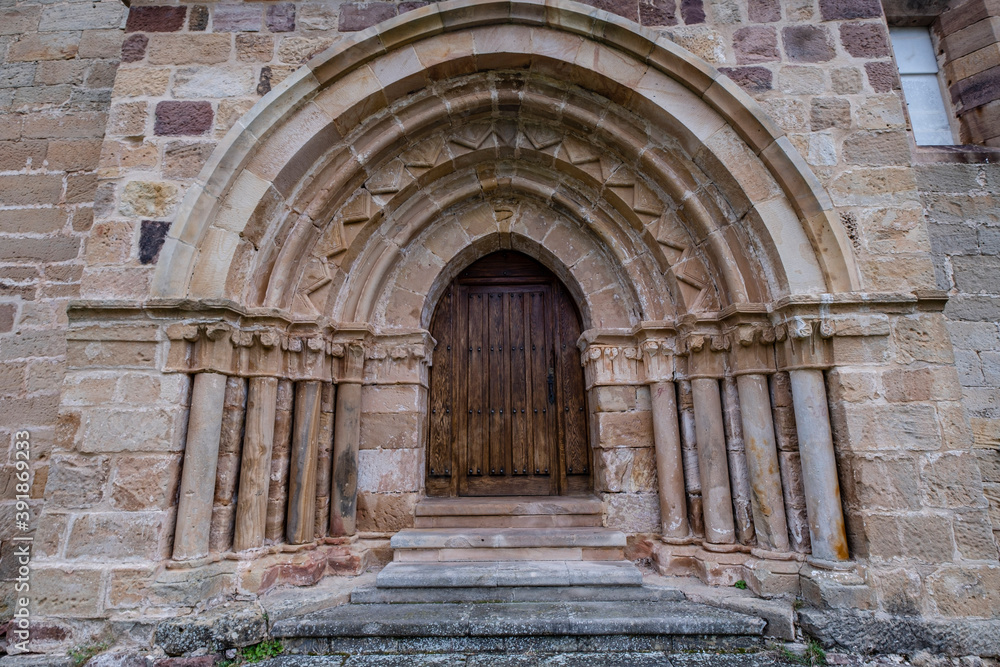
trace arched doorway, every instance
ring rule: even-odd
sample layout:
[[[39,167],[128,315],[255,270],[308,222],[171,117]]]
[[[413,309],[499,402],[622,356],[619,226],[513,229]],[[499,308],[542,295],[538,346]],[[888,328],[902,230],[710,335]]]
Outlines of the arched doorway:
[[[482,258],[463,270],[448,287],[435,310],[431,330],[436,343],[430,375],[430,421],[427,462],[427,495],[499,496],[573,494],[590,490],[590,461],[584,381],[577,342],[582,330],[579,312],[564,285],[547,268],[528,256],[514,251],[499,251]]]

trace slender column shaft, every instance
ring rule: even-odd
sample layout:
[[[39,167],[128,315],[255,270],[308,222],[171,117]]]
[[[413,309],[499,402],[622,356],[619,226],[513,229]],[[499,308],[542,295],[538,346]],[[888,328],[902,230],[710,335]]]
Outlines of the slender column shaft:
[[[358,381],[340,384],[337,389],[334,428],[333,471],[333,482],[331,490],[330,525],[330,536],[354,535],[356,528],[356,518],[358,475],[358,457],[360,438],[360,421],[361,385]]]
[[[316,539],[327,536],[329,529],[330,490],[331,486],[335,385],[329,382],[324,382],[323,386],[320,419],[319,447],[317,458],[315,534]]]
[[[734,543],[735,532],[721,400],[718,380],[710,378],[698,378],[691,381],[695,416],[698,455],[703,501],[706,540],[711,543],[720,544]]]
[[[233,550],[239,551],[262,546],[264,541],[271,456],[274,433],[278,380],[272,377],[256,377],[249,380],[244,442],[241,465]]]
[[[322,388],[322,382],[298,382],[296,389],[290,468],[288,506],[286,525],[286,538],[289,544],[301,544],[312,541],[315,530],[317,459],[319,440]]]
[[[186,445],[180,488],[173,552],[173,559],[178,560],[199,558],[208,555],[212,513],[227,377],[218,373],[205,372],[194,375]]]
[[[247,382],[244,377],[228,377],[221,430],[214,502],[210,534],[210,553],[223,553],[231,550],[234,531],[235,503],[242,445],[244,437],[244,422]]]
[[[741,410],[746,458],[751,488],[751,496],[756,534],[759,544],[766,549],[785,551],[789,549],[788,533],[781,484],[780,471],[767,380],[763,374],[748,374],[737,377],[737,386]]]
[[[692,535],[704,536],[704,525],[700,473],[698,467],[697,440],[691,386],[690,381],[683,379],[677,382],[678,394],[678,404],[686,494],[688,505],[688,520]]]
[[[663,537],[682,538],[689,536],[684,478],[683,462],[674,383],[670,381],[661,381],[650,384],[650,389],[655,449],[657,467],[661,516],[661,529]]]
[[[744,435],[742,425],[740,404],[736,382],[732,376],[727,376],[722,381],[722,390],[725,436],[737,540],[743,545],[752,544],[755,540],[755,531],[752,507],[752,495],[745,450]]]
[[[813,557],[830,561],[848,560],[848,552],[826,392],[823,371],[816,369],[789,370],[793,404],[798,437]]]
[[[283,540],[287,508],[290,447],[293,426],[294,382],[287,379],[280,379],[278,383],[276,405],[274,431],[269,474],[269,488],[267,498],[267,509],[265,527],[265,540],[274,543],[279,543]]]

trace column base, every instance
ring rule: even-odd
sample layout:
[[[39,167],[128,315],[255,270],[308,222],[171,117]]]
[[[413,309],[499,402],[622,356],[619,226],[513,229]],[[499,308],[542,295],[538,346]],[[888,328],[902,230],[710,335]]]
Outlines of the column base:
[[[797,559],[781,553],[782,559],[761,558],[753,555],[748,548],[742,545],[714,545],[703,543],[680,545],[663,543],[653,545],[653,561],[660,574],[671,576],[694,576],[706,584],[716,586],[732,586],[741,581],[745,582],[748,588],[761,597],[769,597],[798,594],[800,590],[799,581],[799,571],[803,564]],[[730,548],[719,550],[720,546],[741,548]]]
[[[875,597],[873,588],[867,584],[856,563],[851,562],[837,563],[837,569],[818,567],[814,564],[814,559],[810,558],[802,568],[800,574],[802,596],[807,602],[820,609],[830,608],[839,609],[868,610],[875,608]],[[827,565],[830,561],[817,561]]]

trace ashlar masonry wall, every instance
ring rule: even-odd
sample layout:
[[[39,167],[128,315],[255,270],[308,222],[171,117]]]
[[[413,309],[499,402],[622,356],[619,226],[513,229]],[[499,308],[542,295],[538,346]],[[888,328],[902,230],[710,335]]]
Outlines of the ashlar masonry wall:
[[[54,444],[62,431],[58,410],[67,361],[65,336],[67,302],[79,296],[88,236],[92,246],[111,241],[93,226],[97,171],[122,39],[126,8],[115,0],[43,2],[6,0],[0,4],[0,416],[0,439],[5,456],[0,467],[0,514],[7,518],[0,529],[0,569],[4,593],[0,598],[0,617],[9,617],[14,573],[12,536],[20,533],[13,523],[14,483],[13,434],[26,429],[30,434],[33,477],[30,494],[33,517],[38,517],[46,497],[86,504],[105,492],[106,485],[115,473],[109,459],[54,455]],[[133,379],[122,378],[121,394],[137,401]],[[115,378],[109,378],[94,397],[114,394]]]

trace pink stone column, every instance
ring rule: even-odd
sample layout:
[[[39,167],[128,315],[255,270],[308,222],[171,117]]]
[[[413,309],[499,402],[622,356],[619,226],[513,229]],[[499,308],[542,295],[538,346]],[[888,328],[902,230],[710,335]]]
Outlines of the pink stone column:
[[[827,561],[845,561],[849,558],[845,528],[823,370],[817,369],[789,370],[792,389],[792,395],[801,461],[813,557]]]
[[[690,532],[687,516],[686,498],[681,444],[676,402],[675,387],[673,381],[660,381],[649,384],[650,391],[661,516],[662,537],[678,539],[688,538]]]
[[[227,376],[212,372],[202,372],[194,376],[185,452],[181,480],[172,558],[176,560],[184,560],[200,558],[209,555],[211,521],[227,380]]]

